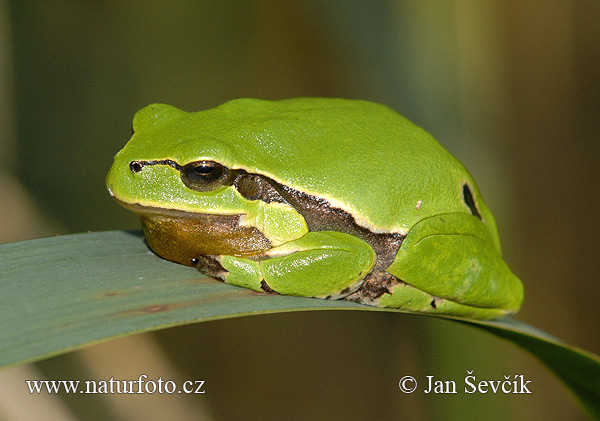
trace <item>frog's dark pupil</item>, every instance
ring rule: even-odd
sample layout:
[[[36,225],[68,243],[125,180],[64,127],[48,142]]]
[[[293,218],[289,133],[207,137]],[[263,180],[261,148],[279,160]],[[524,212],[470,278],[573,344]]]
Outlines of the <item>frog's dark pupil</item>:
[[[197,165],[192,165],[191,170],[192,174],[199,180],[205,182],[211,182],[220,179],[223,175],[225,171],[225,167],[217,163],[213,162],[202,162]]]
[[[197,166],[193,168],[194,173],[202,177],[205,177],[213,175],[214,176],[219,173],[218,168],[213,167],[205,165],[200,165],[202,166]]]

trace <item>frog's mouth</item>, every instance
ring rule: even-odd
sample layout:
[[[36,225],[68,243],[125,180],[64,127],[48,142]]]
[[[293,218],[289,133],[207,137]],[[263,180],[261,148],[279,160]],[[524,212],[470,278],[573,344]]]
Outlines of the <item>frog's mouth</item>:
[[[196,213],[172,209],[165,209],[121,202],[117,199],[120,204],[139,215],[144,233],[148,244],[155,253],[165,259],[190,266],[196,266],[195,262],[200,255],[231,255],[241,257],[247,257],[260,254],[272,247],[271,242],[255,227],[241,225],[242,214],[232,215],[221,215]]]

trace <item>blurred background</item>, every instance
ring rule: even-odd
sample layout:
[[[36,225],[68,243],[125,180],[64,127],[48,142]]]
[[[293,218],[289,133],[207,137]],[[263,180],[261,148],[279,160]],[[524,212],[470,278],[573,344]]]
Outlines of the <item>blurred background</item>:
[[[507,262],[525,283],[526,299],[518,318],[587,350],[600,353],[599,214],[600,10],[597,1],[489,0],[306,0],[302,1],[174,0],[166,2],[134,0],[0,0],[0,243],[86,231],[139,228],[136,217],[114,203],[105,191],[104,178],[114,155],[129,139],[133,114],[148,103],[165,102],[190,111],[205,110],[237,97],[276,99],[298,96],[329,96],[367,99],[387,104],[427,130],[468,167],[496,217]],[[545,367],[516,347],[472,328],[426,317],[329,311],[248,317],[180,327],[108,342],[33,365],[0,371],[0,419],[127,419],[261,419],[267,417],[365,419],[431,418],[460,419],[582,419],[582,413],[574,397]],[[136,379],[142,373],[154,379],[205,380],[206,395],[28,395],[24,379]],[[401,394],[396,383],[405,375],[461,381],[473,369],[478,379],[502,379],[503,375],[522,374],[531,381],[531,395],[451,395]]]

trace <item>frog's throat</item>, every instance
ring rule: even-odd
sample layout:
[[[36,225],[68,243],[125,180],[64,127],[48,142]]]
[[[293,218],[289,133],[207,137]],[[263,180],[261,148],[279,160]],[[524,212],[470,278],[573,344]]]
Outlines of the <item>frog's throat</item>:
[[[259,255],[272,247],[271,243],[257,228],[240,224],[241,215],[219,215],[195,213],[177,210],[148,207],[135,204],[121,204],[138,214],[149,247],[157,254],[166,259],[189,266],[196,266],[198,257],[204,255],[233,255],[242,257]]]

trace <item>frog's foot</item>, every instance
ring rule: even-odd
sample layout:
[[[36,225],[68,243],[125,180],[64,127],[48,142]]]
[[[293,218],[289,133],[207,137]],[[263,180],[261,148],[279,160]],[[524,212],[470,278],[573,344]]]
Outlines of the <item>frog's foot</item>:
[[[252,289],[257,291],[299,296],[332,299],[342,298],[356,291],[373,268],[376,258],[374,251],[366,242],[353,236],[337,232],[309,232],[302,237],[274,248],[260,255],[250,257],[222,256],[204,256],[198,259],[197,268],[201,272],[230,284]]]
[[[413,312],[437,314],[444,314],[467,318],[488,319],[497,319],[510,312],[504,309],[486,308],[480,308],[459,303],[432,295],[420,290],[409,284],[386,272],[374,272],[369,275],[358,290],[344,299],[346,300],[376,307],[400,309]]]
[[[206,275],[226,283],[226,281],[229,271],[220,264],[222,256],[216,255],[202,255],[195,259],[196,269]],[[277,292],[270,288],[264,279],[260,283],[260,289],[264,292],[277,294]],[[252,287],[244,285],[238,285],[241,286],[253,289]]]

